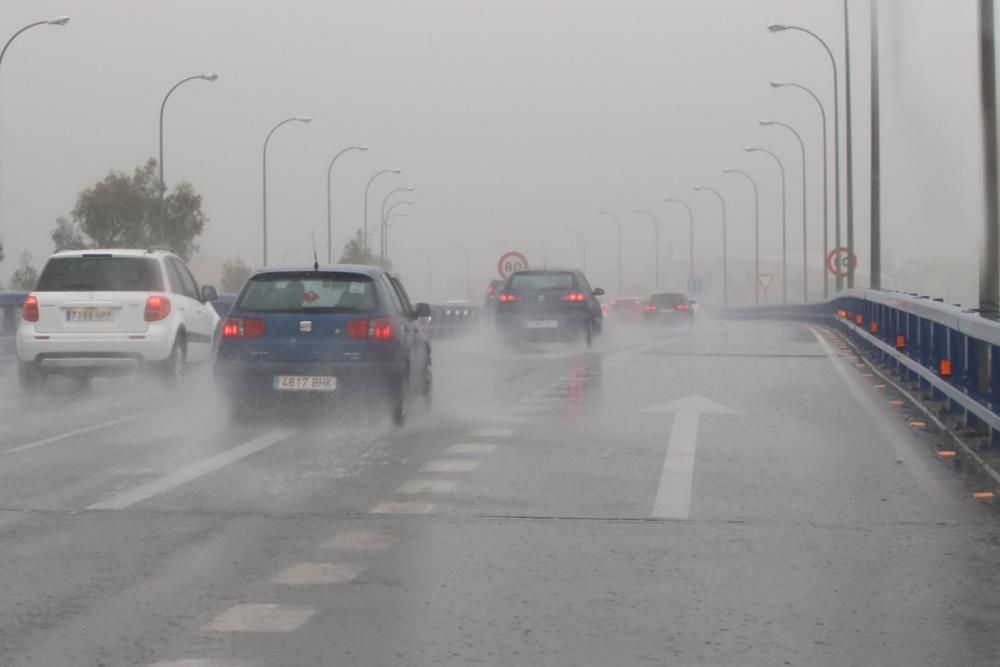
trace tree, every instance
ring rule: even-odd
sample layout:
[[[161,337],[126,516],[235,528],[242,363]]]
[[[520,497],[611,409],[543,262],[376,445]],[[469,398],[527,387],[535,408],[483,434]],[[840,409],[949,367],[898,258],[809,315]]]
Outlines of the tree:
[[[186,261],[198,248],[195,241],[208,221],[201,209],[202,199],[190,183],[182,182],[169,194],[162,188],[157,176],[157,161],[151,157],[144,165],[137,167],[131,176],[113,170],[102,180],[79,194],[69,219],[61,216],[51,234],[56,250],[102,247],[110,248],[121,247],[143,248],[158,244],[168,245]]]
[[[244,261],[241,257],[236,257],[224,263],[221,281],[222,292],[236,292],[240,291],[253,270]]]
[[[34,289],[38,279],[38,271],[32,264],[32,254],[27,250],[22,253],[19,266],[11,278],[11,289],[17,291],[28,291]]]
[[[360,229],[356,231],[355,237],[346,244],[339,262],[346,264],[379,265],[378,258],[372,253],[370,248],[365,248],[363,237],[363,233]],[[387,259],[386,264],[386,268],[391,269],[391,263]]]

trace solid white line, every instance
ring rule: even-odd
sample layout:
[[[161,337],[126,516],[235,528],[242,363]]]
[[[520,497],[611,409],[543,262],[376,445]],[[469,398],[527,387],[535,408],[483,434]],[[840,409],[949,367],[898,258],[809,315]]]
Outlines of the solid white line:
[[[284,428],[266,433],[250,441],[178,470],[159,479],[118,494],[88,506],[87,510],[120,510],[193,480],[204,475],[222,468],[284,440],[296,433],[297,429]]]
[[[6,450],[6,453],[16,453],[32,449],[57,442],[80,435],[87,433],[138,419],[139,415],[134,415],[82,428],[50,437]]]
[[[700,415],[695,412],[681,412],[675,414],[670,434],[652,516],[656,518],[685,519],[690,518],[690,511],[696,449],[696,440]]]
[[[397,488],[397,493],[410,495],[414,494],[431,493],[450,493],[454,492],[458,485],[458,481],[454,480],[436,480],[414,479],[405,482]]]

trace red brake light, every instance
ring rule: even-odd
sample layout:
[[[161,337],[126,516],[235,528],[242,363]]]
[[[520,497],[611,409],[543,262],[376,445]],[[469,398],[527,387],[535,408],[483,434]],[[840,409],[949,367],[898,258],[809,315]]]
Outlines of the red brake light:
[[[39,309],[37,295],[31,294],[26,297],[23,305],[22,316],[25,321],[32,322],[37,322],[39,318]]]
[[[258,319],[227,317],[224,321],[222,331],[223,338],[254,338],[262,336],[266,330],[266,321]]]
[[[679,311],[686,311],[690,309],[690,306],[687,304],[680,304],[676,306],[675,305],[675,309]]]
[[[169,315],[171,307],[169,299],[164,296],[154,295],[148,297],[145,308],[144,319],[148,322],[164,320]]]
[[[493,285],[489,285],[487,291],[487,295],[490,296],[494,293],[494,287]]]
[[[645,310],[649,312],[657,311],[657,306],[652,304],[649,304],[645,306]]]
[[[562,301],[577,302],[582,302],[586,301],[586,295],[581,292],[571,292],[571,293],[564,295],[560,297]]]
[[[348,320],[347,325],[348,334],[352,338],[361,340],[368,339],[383,341],[388,341],[394,339],[394,333],[391,319],[384,318],[382,319],[364,319]]]
[[[501,293],[499,297],[499,301],[505,303],[513,302],[518,301],[522,301],[523,297],[519,295],[510,293]]]
[[[375,340],[385,341],[392,340],[394,335],[391,319],[376,319],[370,321],[368,331],[368,337]]]

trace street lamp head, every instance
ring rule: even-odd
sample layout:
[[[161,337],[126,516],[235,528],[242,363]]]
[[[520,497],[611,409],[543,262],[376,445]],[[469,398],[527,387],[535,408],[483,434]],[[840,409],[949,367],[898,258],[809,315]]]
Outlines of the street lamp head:
[[[753,152],[759,150],[757,147],[751,146],[745,146],[744,149],[745,152]]]
[[[411,192],[415,190],[415,187],[413,186],[405,186],[407,187],[403,188],[405,190]]]
[[[59,16],[54,18],[47,21],[47,24],[52,25],[56,25],[63,26],[70,22],[70,16]]]
[[[722,168],[722,173],[726,174],[733,173],[735,170],[731,168],[724,168],[723,170]]]
[[[214,73],[207,73],[200,76],[201,79],[212,82],[218,80],[218,74]]]
[[[775,24],[768,26],[768,30],[773,33],[784,31],[789,29],[789,26],[781,24]]]
[[[305,123],[307,123],[311,122],[312,118],[311,116],[302,116],[298,117],[295,117],[293,120]]]
[[[776,88],[783,87],[789,85],[787,82],[778,80],[773,80],[769,83],[772,88]]]
[[[762,126],[768,126],[773,125],[776,123],[774,121],[766,120],[759,120],[758,123]]]
[[[695,191],[701,191],[701,190],[705,189],[704,186],[694,186],[693,189]]]
[[[389,169],[386,171],[396,174],[400,174],[402,170],[398,168],[394,168],[393,169]]]
[[[370,148],[366,145],[361,145],[354,147],[358,150],[363,151],[368,151],[369,149]]]

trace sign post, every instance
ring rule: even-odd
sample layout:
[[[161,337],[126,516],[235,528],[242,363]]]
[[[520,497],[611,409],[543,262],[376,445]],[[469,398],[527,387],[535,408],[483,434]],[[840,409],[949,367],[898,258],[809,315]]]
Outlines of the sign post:
[[[767,304],[767,293],[770,286],[776,274],[767,273],[763,273],[758,275],[758,282],[764,293],[764,303]]]
[[[497,266],[499,275],[502,279],[506,279],[514,272],[528,268],[528,261],[522,253],[514,251],[510,251],[503,254],[500,258]]]

